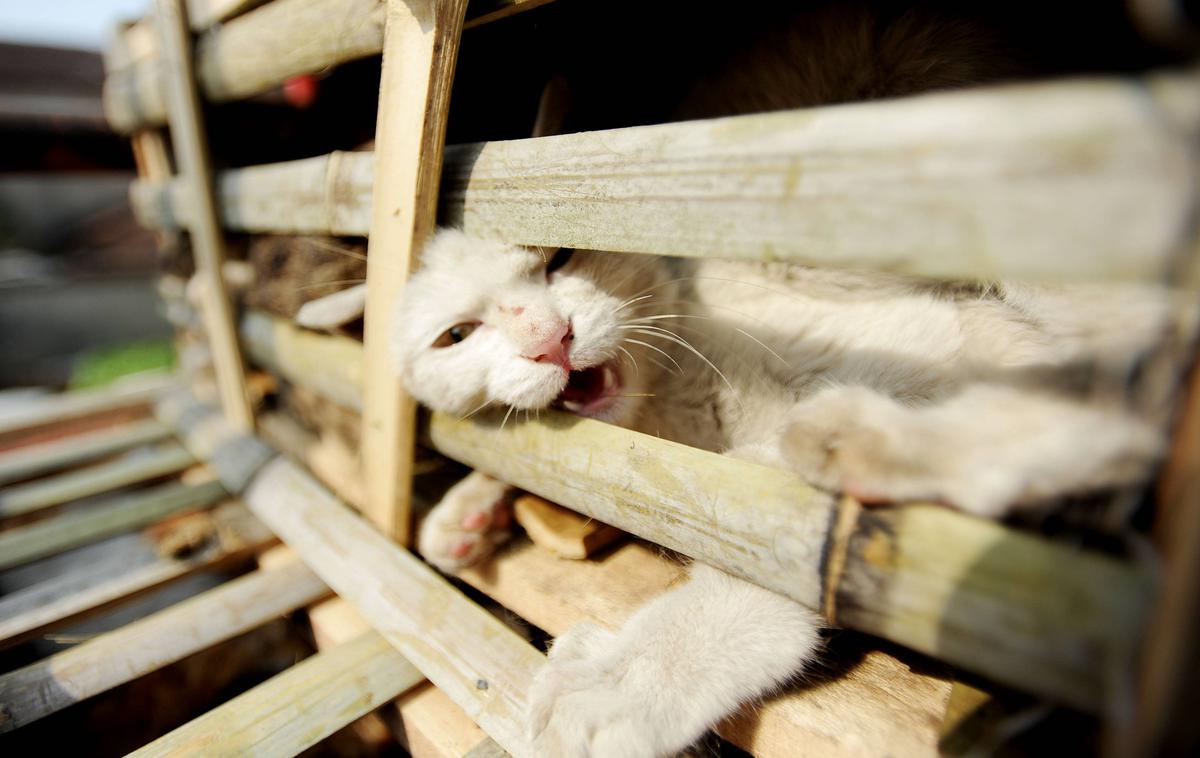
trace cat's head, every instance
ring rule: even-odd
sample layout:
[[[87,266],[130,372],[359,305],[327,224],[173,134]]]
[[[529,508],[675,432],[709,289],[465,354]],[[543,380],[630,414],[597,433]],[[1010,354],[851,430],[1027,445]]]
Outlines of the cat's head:
[[[652,350],[630,321],[655,316],[673,298],[674,283],[666,266],[659,258],[564,250],[546,252],[475,238],[455,230],[439,230],[424,247],[419,270],[408,281],[396,312],[393,345],[401,377],[412,395],[431,409],[462,415],[490,405],[526,410],[554,407],[622,424],[632,423],[647,389],[660,371]]]

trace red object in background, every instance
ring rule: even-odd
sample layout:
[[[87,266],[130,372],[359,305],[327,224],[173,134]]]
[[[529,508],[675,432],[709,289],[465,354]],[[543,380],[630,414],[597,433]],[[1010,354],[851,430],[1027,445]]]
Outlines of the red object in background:
[[[288,103],[297,108],[308,108],[315,102],[318,90],[318,84],[316,78],[311,75],[299,75],[286,80],[282,86],[284,98]]]

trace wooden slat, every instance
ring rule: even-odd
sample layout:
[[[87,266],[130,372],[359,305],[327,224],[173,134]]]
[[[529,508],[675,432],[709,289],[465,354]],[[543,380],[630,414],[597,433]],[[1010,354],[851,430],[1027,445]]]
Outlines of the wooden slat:
[[[402,388],[391,354],[395,302],[425,240],[434,231],[445,128],[466,0],[389,0],[376,139],[376,170],[366,278],[368,285],[364,331],[365,352],[361,446],[367,490],[365,513],[386,533],[402,544],[410,542],[412,462],[415,450],[416,403]]]
[[[113,413],[143,409],[175,380],[170,374],[153,373],[126,378],[100,389],[69,392],[34,401],[25,409],[0,415],[0,448],[6,449],[26,439],[33,440],[48,431],[64,424],[81,422],[93,416],[111,418]]]
[[[22,515],[83,498],[179,472],[196,463],[195,458],[184,448],[176,444],[170,444],[157,450],[131,455],[109,462],[0,490],[0,518]]]
[[[197,275],[201,284],[201,313],[212,352],[218,387],[225,413],[235,427],[244,430],[253,429],[253,414],[248,397],[232,308],[221,273],[223,242],[215,205],[214,191],[202,113],[194,77],[190,36],[183,0],[157,0],[155,8],[167,85],[167,100],[172,144],[183,183],[187,186],[195,214],[190,230]]]
[[[0,533],[0,569],[24,563],[115,534],[144,526],[175,512],[210,505],[226,495],[219,482],[210,481],[199,485],[169,484],[121,498],[116,503],[94,506],[82,511],[64,514],[28,526],[15,528]]]
[[[108,456],[136,446],[161,440],[170,435],[169,431],[155,420],[147,420],[74,436],[66,439],[29,446],[5,453],[0,453],[0,484],[6,484]]]
[[[552,0],[485,0],[471,3],[464,28],[472,28],[496,21],[549,4]]]
[[[7,732],[136,678],[254,628],[278,616],[315,601],[328,593],[326,586],[301,562],[297,560],[284,567],[254,572],[18,670],[0,676],[0,733]]]
[[[323,335],[291,327],[288,323],[259,312],[250,311],[245,314],[239,324],[239,333],[248,354],[256,364],[281,376],[304,375],[310,378],[309,386],[322,395],[347,408],[361,411],[364,369],[361,343],[350,339],[334,342],[327,342]]]
[[[290,756],[301,752],[369,711],[390,700],[420,680],[422,675],[378,634],[370,632],[353,641],[308,658],[284,672],[129,755],[133,757],[202,755],[209,756]]]
[[[442,188],[442,222],[513,243],[688,256],[707,256],[869,267],[944,278],[1169,281],[1188,286],[1197,284],[1195,257],[1186,255],[1194,185],[1200,174],[1189,153],[1200,132],[1200,74],[1193,70],[1129,79],[1072,80],[962,91],[888,101],[447,148]],[[310,219],[301,229],[328,228],[335,213],[340,233],[366,234],[361,210],[371,154],[345,154],[338,161],[249,168],[222,177],[225,223],[247,230],[282,231],[306,210]],[[141,186],[134,195],[143,219],[156,226],[170,223],[180,212],[164,186]],[[340,188],[332,199],[323,195],[326,184]]]
[[[333,496],[299,466],[280,456],[263,467],[242,496],[250,509],[342,597],[351,602],[370,623],[489,734],[514,755],[528,755],[523,732],[524,699],[534,673],[543,661],[542,655],[493,615],[478,606],[415,556],[392,542]],[[199,458],[208,457],[228,429],[213,415],[185,435],[185,441]],[[190,405],[174,396],[158,405],[159,420],[173,426]]]
[[[274,535],[247,511],[242,503],[230,502],[193,517],[206,519],[211,529],[211,538],[198,551],[181,557],[159,556],[150,563],[128,567],[130,554],[135,548],[154,551],[153,540],[138,535],[139,544],[115,543],[113,552],[92,557],[87,571],[74,571],[5,595],[0,600],[0,648],[16,644],[90,615],[201,571],[216,568],[246,557],[276,542]]]

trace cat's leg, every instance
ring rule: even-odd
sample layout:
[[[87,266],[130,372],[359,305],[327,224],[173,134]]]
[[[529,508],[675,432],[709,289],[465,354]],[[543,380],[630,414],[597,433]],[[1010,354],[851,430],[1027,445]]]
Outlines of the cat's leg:
[[[417,540],[418,550],[424,558],[439,569],[451,573],[481,560],[510,537],[511,503],[515,489],[480,472],[473,472],[448,490],[443,498],[429,513],[421,524]]]
[[[1153,426],[1123,411],[1002,385],[976,384],[938,403],[911,406],[862,387],[830,387],[798,404],[779,443],[783,461],[816,485],[845,491],[867,502],[931,500],[947,503],[979,515],[997,518],[1015,506],[1047,502],[1056,497],[1135,483],[1146,476],[1160,455],[1163,440]]]
[[[651,601],[614,632],[589,623],[579,624],[557,639],[530,693],[530,732],[536,756],[618,758],[674,755],[701,737],[707,729],[742,705],[772,692],[813,658],[819,644],[819,619],[811,612],[785,598],[701,564],[692,565],[688,582]]]

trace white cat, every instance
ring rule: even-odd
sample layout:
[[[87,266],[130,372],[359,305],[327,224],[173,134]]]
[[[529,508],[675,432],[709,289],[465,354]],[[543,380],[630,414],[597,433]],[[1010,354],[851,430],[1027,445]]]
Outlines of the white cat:
[[[798,265],[669,260],[657,257],[563,250],[552,255],[443,230],[430,240],[400,303],[395,324],[395,350],[404,382],[417,399],[436,410],[465,416],[488,406],[521,410],[560,408],[705,449],[796,471],[814,484],[874,501],[935,499],[987,517],[1070,494],[1134,483],[1145,477],[1162,450],[1161,430],[1124,408],[1123,394],[1136,362],[1169,328],[1167,299],[1156,291],[1099,287],[1047,288],[929,283],[890,275],[812,269]],[[791,601],[697,563],[688,583],[649,603],[615,633],[585,624],[558,638],[531,694],[530,729],[538,755],[647,756],[677,753],[741,704],[777,688],[815,655],[819,618]],[[447,572],[478,561],[506,536],[508,485],[475,472],[451,489],[422,525],[417,546],[427,559]]]

